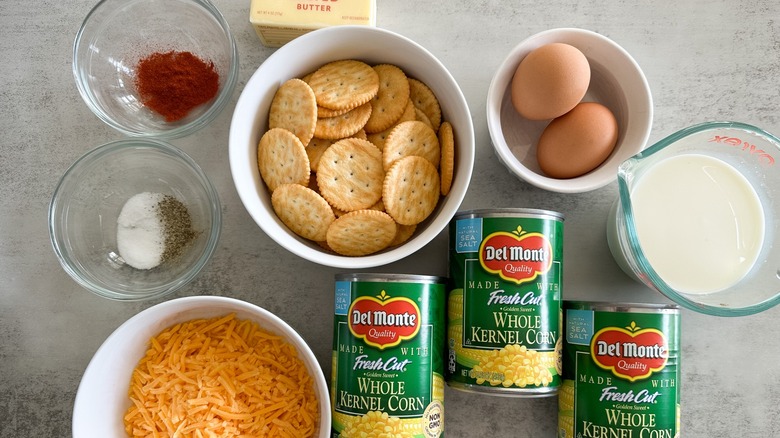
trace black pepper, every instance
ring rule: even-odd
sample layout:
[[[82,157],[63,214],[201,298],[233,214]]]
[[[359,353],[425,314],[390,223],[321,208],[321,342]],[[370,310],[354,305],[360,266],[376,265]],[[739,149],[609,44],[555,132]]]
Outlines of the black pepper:
[[[164,249],[161,262],[163,263],[178,258],[182,254],[184,249],[193,241],[197,234],[192,227],[192,222],[190,214],[186,206],[180,201],[174,197],[169,195],[165,195],[158,205],[160,219],[163,226],[164,244]]]

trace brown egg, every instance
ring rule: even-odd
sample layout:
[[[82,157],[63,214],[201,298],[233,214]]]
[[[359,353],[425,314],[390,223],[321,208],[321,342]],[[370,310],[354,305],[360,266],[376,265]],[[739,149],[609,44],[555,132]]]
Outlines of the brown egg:
[[[590,67],[587,59],[581,51],[570,45],[562,43],[551,43],[532,50],[518,65],[511,84],[511,96],[513,105],[519,114],[530,120],[546,120],[561,116],[571,110],[582,100],[589,86],[591,74]]]
[[[601,104],[593,102],[579,104],[568,113],[551,121],[542,133],[537,145],[537,159],[541,169],[547,176],[561,179],[577,177],[592,171],[607,159],[615,147],[618,137],[618,127],[616,119],[610,110]]]

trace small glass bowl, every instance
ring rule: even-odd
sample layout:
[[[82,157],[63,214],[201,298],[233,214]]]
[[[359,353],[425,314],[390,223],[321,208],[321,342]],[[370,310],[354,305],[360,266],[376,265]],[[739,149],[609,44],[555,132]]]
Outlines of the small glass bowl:
[[[216,7],[207,0],[101,0],[87,15],[75,39],[73,53],[73,72],[79,92],[89,108],[103,121],[113,128],[128,136],[139,137],[177,138],[190,134],[211,122],[230,100],[238,77],[238,50],[227,22]],[[190,52],[207,62],[212,62],[220,77],[219,91],[211,101],[194,109],[184,118],[175,122],[168,122],[160,115],[147,108],[141,101],[134,83],[136,64],[151,53],[169,51]]]
[[[221,210],[217,192],[199,166],[182,151],[164,142],[151,139],[126,139],[102,145],[88,152],[74,163],[65,173],[55,190],[49,207],[48,218],[51,241],[55,252],[63,268],[79,284],[97,295],[114,300],[135,301],[160,297],[171,293],[193,280],[206,264],[215,250],[221,230]],[[196,236],[179,257],[165,262],[149,270],[136,269],[124,263],[117,249],[117,219],[122,208],[129,198],[141,192],[160,193],[173,196],[183,203],[188,209]]]

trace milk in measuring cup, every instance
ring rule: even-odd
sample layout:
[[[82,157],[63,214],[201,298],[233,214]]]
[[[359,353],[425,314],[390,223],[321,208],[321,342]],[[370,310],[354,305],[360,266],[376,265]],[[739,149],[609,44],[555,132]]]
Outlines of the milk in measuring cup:
[[[724,161],[705,155],[689,153],[666,158],[650,167],[640,177],[631,191],[632,207],[640,246],[651,266],[667,284],[678,291],[690,294],[702,294],[724,290],[738,283],[752,268],[761,250],[765,229],[764,213],[758,195],[743,175]]]

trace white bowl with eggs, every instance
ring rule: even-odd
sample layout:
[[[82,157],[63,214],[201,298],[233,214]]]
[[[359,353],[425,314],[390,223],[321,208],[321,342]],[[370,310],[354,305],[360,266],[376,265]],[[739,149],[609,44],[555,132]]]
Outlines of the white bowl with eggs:
[[[598,189],[616,180],[618,165],[645,148],[651,129],[653,117],[653,103],[649,85],[640,67],[627,51],[607,37],[588,30],[572,28],[559,28],[538,33],[520,42],[501,63],[490,84],[487,100],[487,121],[492,142],[499,160],[517,177],[535,186],[551,191],[563,193],[578,193]],[[607,157],[588,172],[575,177],[553,177],[543,171],[537,155],[537,146],[543,133],[553,119],[532,120],[521,115],[512,103],[513,79],[520,63],[536,49],[553,43],[562,43],[578,49],[586,58],[590,69],[590,76],[587,87],[580,103],[596,103],[612,112],[617,128],[617,138]],[[576,141],[566,139],[567,133],[558,133],[557,137],[576,143]],[[586,157],[591,152],[585,149],[577,152]],[[573,136],[581,137],[581,131]]]
[[[475,154],[473,125],[468,105],[457,83],[444,65],[424,47],[401,35],[383,29],[363,26],[338,26],[313,31],[288,43],[271,55],[250,78],[238,100],[231,123],[229,139],[229,160],[235,187],[246,210],[262,230],[282,247],[307,260],[326,266],[353,269],[381,266],[397,261],[414,253],[426,245],[448,226],[451,219],[457,211],[466,193],[471,177]],[[270,192],[261,177],[258,167],[258,143],[268,128],[269,107],[280,85],[291,78],[301,78],[329,62],[349,59],[359,60],[371,65],[389,63],[401,68],[407,76],[424,82],[438,99],[443,120],[450,122],[454,132],[454,175],[449,193],[439,199],[438,204],[429,216],[418,225],[412,237],[401,244],[368,255],[348,256],[337,254],[324,248],[320,244],[297,235],[281,221],[273,209]]]
[[[293,328],[280,318],[267,310],[247,302],[231,298],[214,296],[195,296],[175,299],[158,304],[135,315],[120,326],[104,341],[91,360],[85,371],[77,391],[72,415],[72,437],[77,438],[99,438],[128,436],[125,431],[124,416],[132,404],[128,394],[134,369],[150,347],[150,339],[171,326],[196,319],[207,319],[220,317],[234,313],[237,319],[251,321],[264,330],[276,334],[285,342],[294,346],[310,377],[319,405],[319,427],[316,436],[322,438],[330,436],[331,407],[327,384],[321,368],[314,354],[304,340]]]

